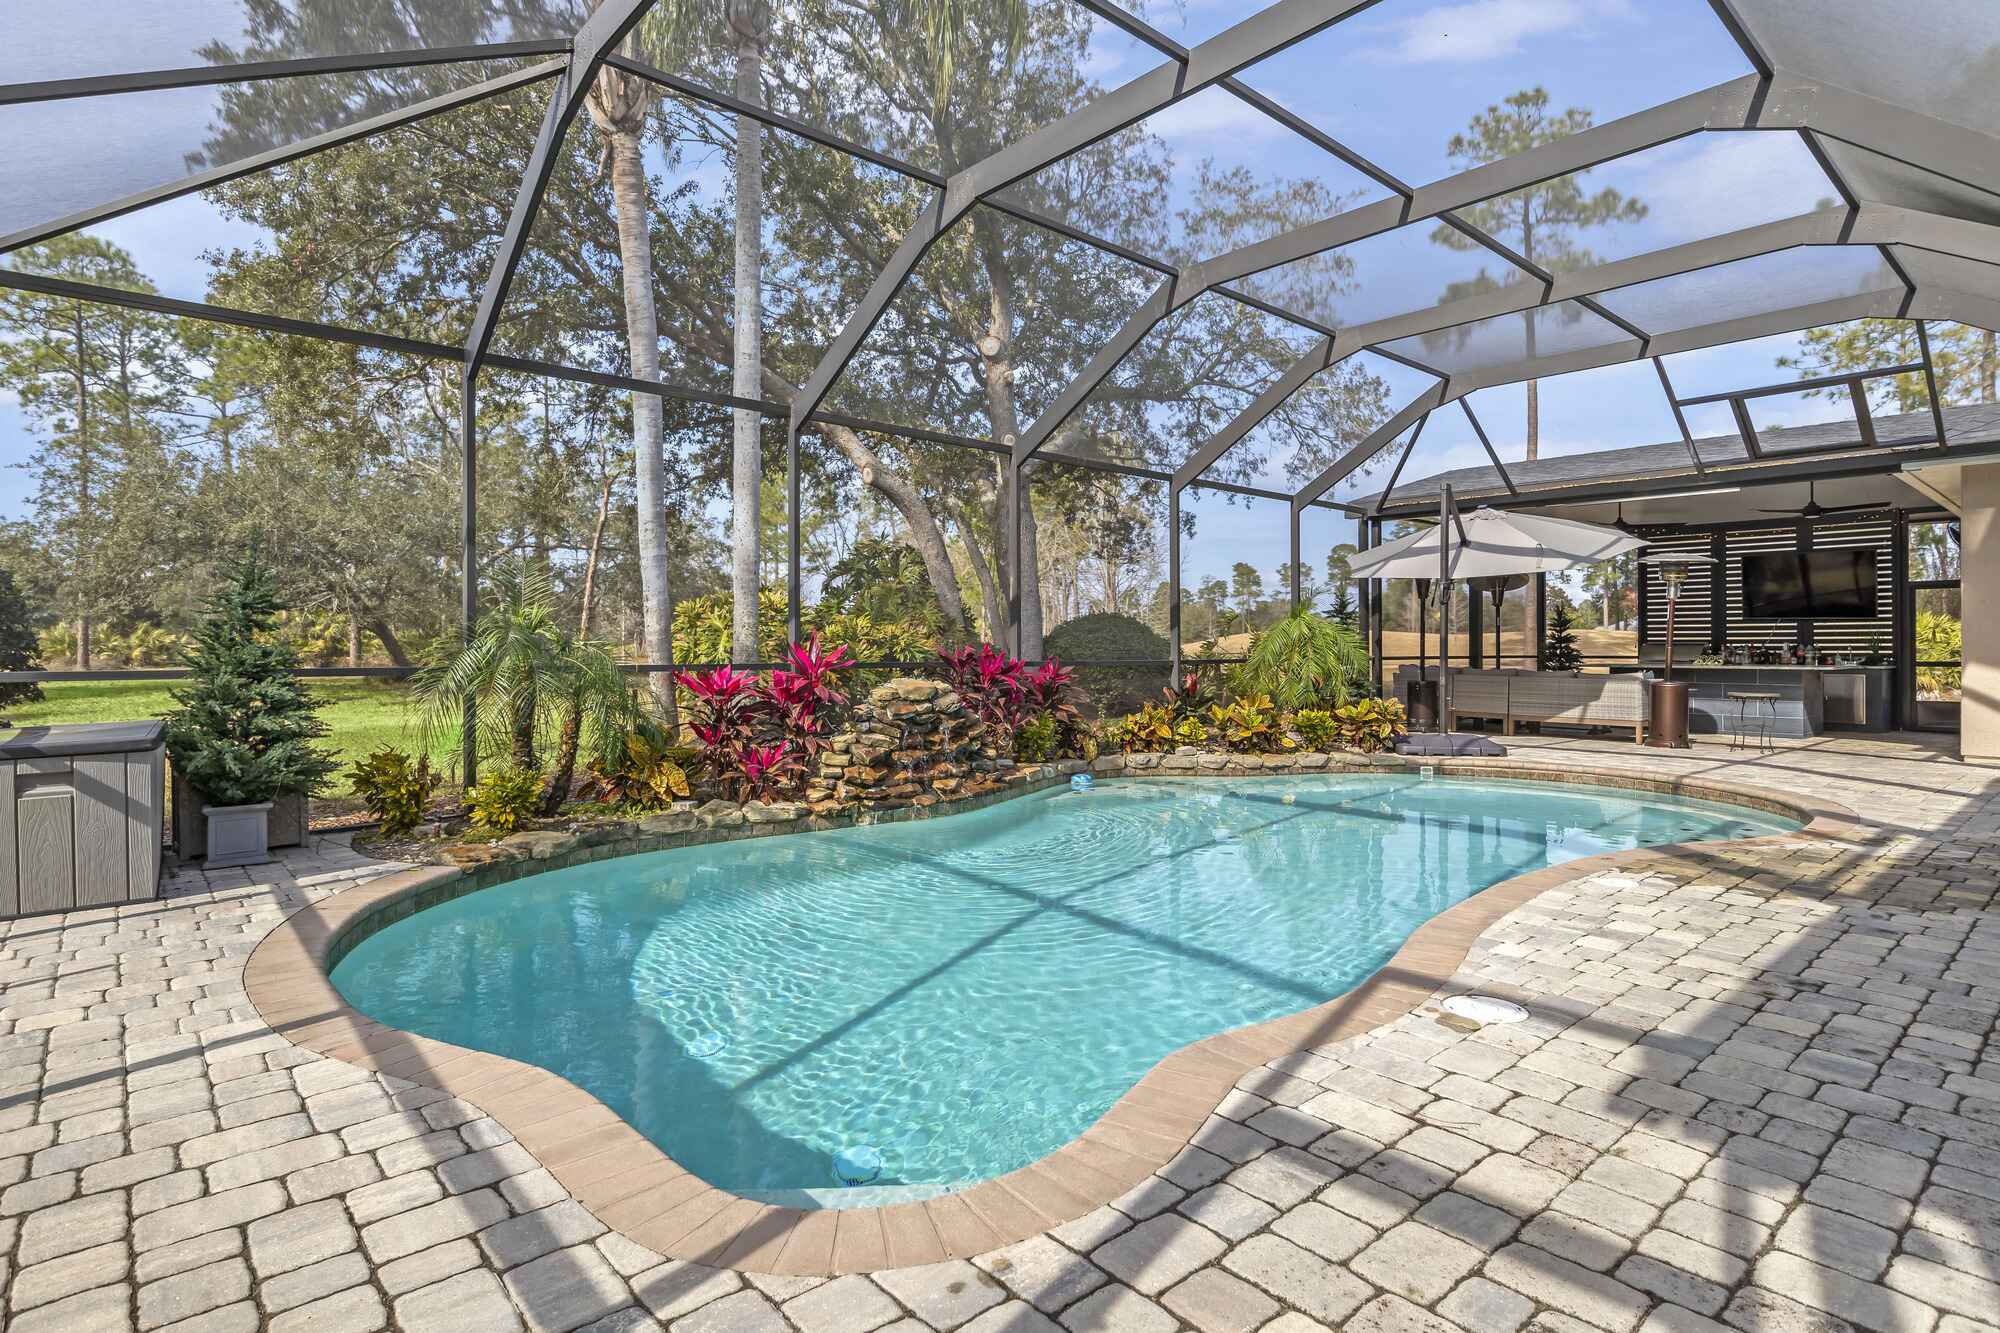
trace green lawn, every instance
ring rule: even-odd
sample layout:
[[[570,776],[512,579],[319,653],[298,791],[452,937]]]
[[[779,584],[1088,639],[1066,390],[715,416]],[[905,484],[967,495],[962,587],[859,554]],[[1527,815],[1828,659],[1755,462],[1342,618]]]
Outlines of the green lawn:
[[[321,713],[333,730],[327,742],[338,752],[343,765],[387,744],[407,749],[415,745],[414,733],[407,730],[406,690],[398,681],[325,679],[312,682],[313,691],[326,701]],[[156,717],[172,708],[168,683],[147,681],[45,683],[46,702],[8,705],[0,710],[16,726],[140,720]],[[328,794],[346,794],[345,776],[337,776]],[[448,762],[451,745],[434,755],[433,764]]]

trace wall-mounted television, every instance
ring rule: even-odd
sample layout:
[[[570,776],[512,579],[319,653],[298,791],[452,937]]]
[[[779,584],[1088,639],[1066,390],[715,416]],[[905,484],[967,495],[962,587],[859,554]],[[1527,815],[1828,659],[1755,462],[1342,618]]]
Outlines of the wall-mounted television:
[[[1741,559],[1745,617],[1751,619],[1873,619],[1878,613],[1877,600],[1876,551],[1872,549],[1813,551],[1802,556],[1794,551],[1746,555]]]

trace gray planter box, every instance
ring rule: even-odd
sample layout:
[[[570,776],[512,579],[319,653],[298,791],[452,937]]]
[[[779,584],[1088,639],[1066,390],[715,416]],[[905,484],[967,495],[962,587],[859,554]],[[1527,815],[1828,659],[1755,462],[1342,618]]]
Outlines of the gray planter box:
[[[205,857],[208,849],[207,821],[202,812],[208,802],[178,775],[173,774],[172,795],[174,843],[177,856],[183,863]],[[306,842],[310,818],[310,799],[302,795],[287,795],[273,798],[268,819],[268,847],[279,848],[302,845]]]
[[[160,722],[89,724],[0,732],[0,917],[57,911],[157,897],[161,865],[164,763]]]
[[[205,817],[207,841],[206,868],[218,868],[263,864],[272,860],[268,843],[268,817],[272,807],[271,801],[231,807],[204,806],[202,812]]]

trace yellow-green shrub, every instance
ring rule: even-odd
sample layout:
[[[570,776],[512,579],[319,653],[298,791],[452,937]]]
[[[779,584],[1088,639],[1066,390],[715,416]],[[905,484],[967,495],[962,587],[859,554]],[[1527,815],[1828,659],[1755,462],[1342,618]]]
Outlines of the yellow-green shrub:
[[[471,821],[480,828],[503,834],[514,832],[532,813],[541,798],[541,778],[537,772],[523,767],[509,766],[487,774],[467,795]]]
[[[1269,695],[1257,694],[1235,699],[1225,705],[1214,705],[1208,710],[1214,736],[1229,750],[1247,753],[1258,753],[1295,749],[1298,743],[1280,729],[1277,710]]]
[[[1387,749],[1406,731],[1404,709],[1400,702],[1390,699],[1371,697],[1358,700],[1334,710],[1339,726],[1339,742],[1342,747],[1372,754]]]
[[[1294,716],[1293,723],[1303,742],[1309,750],[1317,752],[1327,751],[1337,743],[1340,735],[1340,722],[1333,711],[1319,708],[1300,709]]]
[[[1172,711],[1161,704],[1144,704],[1138,712],[1123,717],[1106,729],[1106,740],[1126,751],[1144,753],[1169,751],[1182,742],[1176,738]]]
[[[1043,714],[1023,723],[1015,732],[1015,752],[1017,759],[1030,763],[1043,763],[1055,757],[1059,738],[1057,724],[1052,716]]]
[[[438,777],[431,772],[427,755],[413,762],[410,755],[392,747],[385,747],[356,762],[349,773],[352,790],[379,824],[383,834],[393,837],[405,834],[422,822],[429,801],[438,786]]]

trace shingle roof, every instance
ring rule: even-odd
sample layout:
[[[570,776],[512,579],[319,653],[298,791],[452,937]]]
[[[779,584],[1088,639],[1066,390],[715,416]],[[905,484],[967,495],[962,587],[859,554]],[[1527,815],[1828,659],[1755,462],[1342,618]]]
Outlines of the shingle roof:
[[[1675,441],[1505,463],[1507,474],[1523,492],[1539,492],[1632,478],[1694,473],[1685,442]],[[1705,467],[1782,464],[1789,454],[1823,456],[1826,451],[1862,448],[1858,425],[1852,420],[1757,430],[1763,458],[1752,460],[1739,433],[1697,438],[1693,443]],[[1458,469],[1398,483],[1383,507],[1390,508],[1435,501],[1446,483],[1463,496],[1504,493],[1507,486],[1491,465]],[[2000,404],[1986,403],[1945,408],[1946,441],[1953,447],[2000,442]],[[1934,431],[1929,411],[1873,416],[1878,441],[1899,447],[1931,443]],[[1372,507],[1377,496],[1368,496],[1357,502]]]

